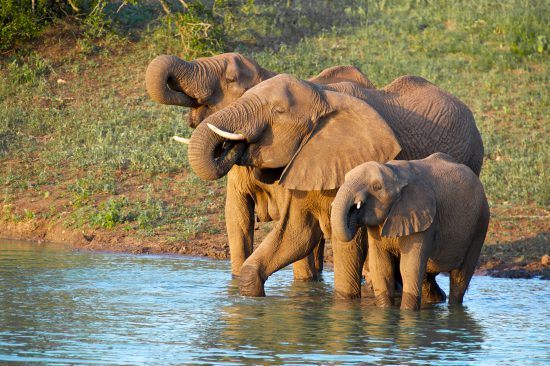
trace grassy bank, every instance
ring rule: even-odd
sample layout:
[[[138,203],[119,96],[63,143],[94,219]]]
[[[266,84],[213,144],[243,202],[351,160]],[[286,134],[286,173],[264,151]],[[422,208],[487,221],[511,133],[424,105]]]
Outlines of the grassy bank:
[[[188,252],[189,243],[214,241],[225,243],[223,218],[224,182],[202,182],[189,170],[185,148],[169,139],[173,134],[190,135],[180,108],[157,105],[148,99],[144,85],[144,71],[149,61],[158,54],[169,53],[185,58],[233,50],[251,56],[266,68],[306,78],[333,64],[352,64],[361,68],[378,87],[405,73],[423,76],[459,97],[472,108],[487,148],[482,177],[492,207],[493,219],[488,244],[530,244],[518,257],[536,258],[548,251],[550,190],[548,171],[550,166],[549,131],[549,31],[546,23],[550,10],[543,1],[506,1],[498,2],[478,1],[452,3],[441,1],[406,1],[384,2],[347,1],[345,5],[279,1],[275,6],[256,1],[214,9],[217,13],[207,15],[199,9],[191,15],[210,22],[215,33],[189,28],[195,18],[177,19],[176,7],[168,21],[157,4],[115,6],[105,10],[116,27],[89,32],[95,26],[71,18],[52,22],[37,38],[4,52],[1,59],[0,108],[0,191],[2,223],[8,226],[22,223],[44,234],[44,227],[52,225],[83,233],[84,242],[94,243],[100,237],[124,238],[129,243],[154,243],[167,251]]]

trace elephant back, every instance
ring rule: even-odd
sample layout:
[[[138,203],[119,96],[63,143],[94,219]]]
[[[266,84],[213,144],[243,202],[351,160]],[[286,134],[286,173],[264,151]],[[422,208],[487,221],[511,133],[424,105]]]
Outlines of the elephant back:
[[[469,166],[478,176],[481,170],[484,152],[483,143],[473,115],[470,109],[459,99],[423,78],[415,76],[401,76],[383,89],[376,99],[372,98],[369,102],[376,105],[379,112],[393,129],[402,147],[402,151],[397,158],[407,160],[421,159],[437,152],[443,152],[450,155],[459,162]]]

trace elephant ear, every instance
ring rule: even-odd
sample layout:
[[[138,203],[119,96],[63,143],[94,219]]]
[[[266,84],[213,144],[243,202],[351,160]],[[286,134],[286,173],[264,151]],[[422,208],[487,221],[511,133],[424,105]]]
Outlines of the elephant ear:
[[[253,86],[257,77],[257,68],[255,64],[249,60],[244,57],[235,55],[234,57],[229,58],[225,73],[226,79],[232,81],[236,82],[245,89],[247,89]]]
[[[401,190],[399,199],[392,206],[382,228],[382,237],[388,237],[395,238],[409,235],[427,230],[431,225],[435,217],[436,209],[436,204],[435,195],[432,189],[418,179],[404,186]]]
[[[394,133],[383,118],[368,104],[359,99],[340,93],[329,91],[325,91],[326,100],[331,111],[314,122],[316,124],[309,136],[305,138],[300,147],[290,162],[286,167],[280,179],[280,183],[284,188],[304,191],[336,189],[343,184],[346,173],[356,166],[367,161],[375,161],[383,163],[396,157],[401,148]]]

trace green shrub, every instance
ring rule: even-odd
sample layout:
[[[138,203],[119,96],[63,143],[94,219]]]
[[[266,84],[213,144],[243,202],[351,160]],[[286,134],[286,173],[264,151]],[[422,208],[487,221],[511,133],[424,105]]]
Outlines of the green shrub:
[[[5,50],[11,48],[15,43],[27,40],[38,34],[43,25],[56,18],[60,18],[69,15],[74,15],[82,18],[87,33],[90,33],[97,37],[102,35],[105,28],[108,23],[104,15],[104,9],[107,3],[106,0],[36,0],[34,4],[34,9],[31,1],[11,0],[0,0],[0,50]]]
[[[128,221],[128,217],[123,213],[124,207],[128,205],[128,199],[125,197],[117,199],[110,199],[107,201],[100,204],[99,208],[95,214],[91,215],[90,220],[90,226],[100,228],[110,229],[121,223]]]
[[[18,84],[35,83],[39,81],[43,77],[47,76],[52,70],[50,63],[46,60],[36,53],[31,53],[26,62],[19,58],[15,58],[12,62],[8,64],[9,77]]]
[[[20,1],[14,0],[0,0],[0,50],[4,50],[10,48],[13,43],[18,40],[25,40],[34,36],[40,28],[38,19],[33,13],[31,8],[22,4]]]
[[[200,2],[195,2],[188,5],[188,8],[183,11],[175,12],[165,16],[155,31],[153,36],[160,46],[174,53],[182,53],[186,55],[186,58],[196,58],[202,56],[208,56],[223,52],[224,46],[224,28],[219,18],[215,17],[212,11],[212,7],[208,7]]]

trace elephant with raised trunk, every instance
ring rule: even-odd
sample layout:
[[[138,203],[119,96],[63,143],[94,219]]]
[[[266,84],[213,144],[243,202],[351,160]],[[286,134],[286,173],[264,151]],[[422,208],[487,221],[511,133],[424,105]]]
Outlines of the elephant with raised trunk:
[[[367,162],[346,173],[345,182],[340,188],[333,203],[331,222],[334,237],[343,243],[354,239],[358,227],[368,227],[369,268],[377,305],[385,307],[392,305],[395,273],[394,268],[395,262],[399,261],[399,269],[403,280],[402,309],[418,309],[421,301],[422,283],[426,273],[450,272],[450,284],[449,303],[454,304],[462,303],[465,292],[473,275],[489,223],[489,206],[480,180],[466,165],[456,163],[448,154],[436,153],[422,160],[402,161],[392,161],[386,164]],[[344,278],[334,284],[337,291],[347,291],[345,287],[358,278]],[[361,257],[344,259],[339,262],[361,262]],[[335,271],[350,274],[346,269],[335,267]]]
[[[253,60],[237,53],[228,53],[211,57],[203,58],[188,62],[174,56],[162,55],[151,61],[146,72],[146,87],[151,98],[159,103],[187,107],[191,109],[188,118],[188,124],[193,128],[197,127],[205,118],[239,98],[245,91],[259,83],[278,74],[261,67]],[[283,195],[277,185],[266,184],[256,179],[251,168],[234,166],[228,174],[227,192],[225,210],[226,222],[230,251],[232,274],[238,277],[242,265],[253,249],[254,221],[254,214],[259,222],[278,220],[278,202]],[[310,80],[318,85],[346,81],[352,85],[364,88],[374,88],[371,82],[354,66],[336,66],[324,70]],[[316,279],[323,267],[324,238],[321,238],[312,255],[294,265],[294,278],[300,280]],[[188,139],[176,138],[180,142],[188,143]]]
[[[351,91],[350,84],[323,87],[285,75],[280,75],[263,82],[248,91],[235,102],[209,117],[194,131],[189,146],[189,161],[195,172],[204,179],[217,179],[228,173],[235,164],[252,167],[256,177],[265,182],[279,181],[279,185],[286,189],[278,207],[279,221],[266,238],[245,262],[241,270],[240,289],[244,295],[262,296],[264,282],[275,271],[310,254],[318,237],[331,237],[329,213],[331,203],[347,171],[366,161],[386,162],[397,157],[423,158],[436,151],[446,151],[479,172],[483,154],[483,146],[472,115],[468,108],[457,99],[421,78],[402,77],[381,91],[358,89],[369,103],[336,91],[341,87]],[[362,262],[348,265],[337,261],[366,256],[366,237],[357,235],[352,243],[333,243],[335,267],[339,266],[354,275],[342,278],[360,278]],[[336,294],[343,297],[360,297],[360,287],[354,282]]]

